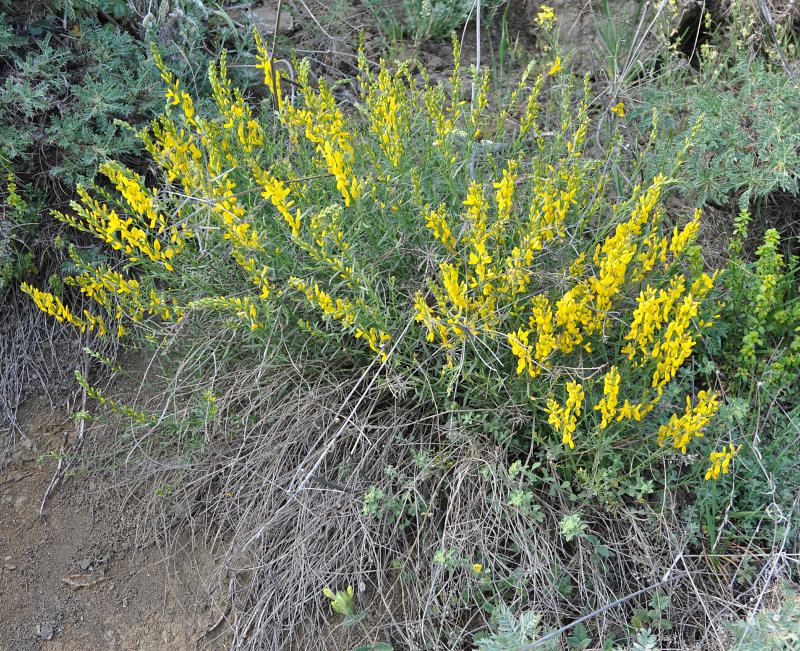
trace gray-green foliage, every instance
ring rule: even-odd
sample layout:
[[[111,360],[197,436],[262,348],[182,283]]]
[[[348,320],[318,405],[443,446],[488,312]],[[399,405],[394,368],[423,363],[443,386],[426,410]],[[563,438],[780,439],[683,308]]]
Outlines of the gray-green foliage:
[[[3,68],[2,89],[4,100],[0,108],[0,160],[6,166],[12,166],[22,177],[44,175],[71,184],[91,180],[100,162],[106,159],[140,153],[141,147],[133,132],[125,127],[121,121],[139,122],[149,118],[161,102],[154,90],[158,77],[156,68],[147,62],[142,46],[128,34],[88,19],[81,20],[74,31],[63,33],[49,31],[39,36],[33,35],[30,27],[24,36],[16,36],[22,30],[0,15],[0,60]]]
[[[41,231],[48,223],[48,208],[61,208],[64,201],[73,197],[75,183],[89,184],[103,160],[118,159],[135,168],[143,163],[143,148],[135,131],[148,123],[164,105],[159,74],[146,43],[130,34],[157,42],[167,60],[185,77],[195,77],[202,86],[206,76],[192,73],[204,70],[214,54],[207,46],[209,40],[208,11],[200,0],[153,3],[155,13],[144,14],[142,3],[123,0],[55,0],[13,5],[0,0],[0,131],[0,299],[7,288],[35,269],[43,252],[31,250],[38,223]],[[248,57],[239,38],[223,25],[214,32],[219,45],[233,43],[238,57]],[[13,205],[6,181],[9,173],[14,174],[19,200]]]
[[[117,21],[128,18],[133,14],[127,0],[50,0],[44,5],[49,5],[52,12],[70,22],[76,22],[80,17],[99,14],[106,16]]]
[[[460,33],[470,15],[474,15],[475,0],[405,0],[400,7],[386,6],[378,0],[365,0],[365,4],[372,10],[382,31],[391,39],[409,37],[419,40],[446,41],[454,30]]]
[[[797,171],[800,167],[800,155],[798,151],[800,98],[792,81],[783,71],[771,68],[760,59],[751,60],[742,54],[729,69],[698,76],[693,83],[687,83],[679,92],[675,92],[674,80],[664,85],[652,84],[643,88],[644,111],[633,113],[647,126],[651,117],[651,107],[657,107],[660,129],[671,137],[659,138],[651,162],[674,160],[674,155],[685,145],[685,139],[700,116],[706,116],[694,141],[695,154],[685,161],[683,187],[699,206],[709,202],[725,203],[732,198],[737,198],[741,210],[747,209],[754,200],[760,199],[779,189],[796,196],[798,190]]]
[[[787,589],[784,593],[784,602],[778,609],[762,611],[745,621],[736,622],[729,627],[736,637],[734,643],[731,647],[731,651],[780,651],[800,648],[800,596],[795,592]]]
[[[442,40],[447,38],[452,30],[462,28],[473,6],[473,0],[406,0],[407,22],[410,33],[419,38],[427,38],[433,40]]]
[[[659,651],[660,647],[659,648],[657,637],[648,629],[640,629],[637,634],[632,646],[630,647],[629,651]],[[622,647],[615,647],[615,651],[622,651]]]
[[[493,618],[496,622],[492,632],[476,640],[476,646],[474,651],[517,651],[535,641],[539,634],[539,625],[541,618],[537,613],[528,612],[515,616],[509,607],[502,603],[493,611]],[[544,650],[556,648],[552,645],[556,643],[545,644],[537,648]]]
[[[39,255],[32,250],[37,226],[46,223],[47,208],[72,195],[71,186],[76,182],[88,182],[93,178],[99,164],[109,157],[131,160],[142,153],[141,145],[134,132],[124,123],[140,124],[149,120],[163,102],[156,91],[158,71],[146,57],[144,47],[128,34],[110,25],[101,25],[96,16],[81,16],[80,10],[91,3],[69,3],[67,16],[74,15],[80,19],[67,31],[44,4],[40,15],[23,17],[0,13],[0,92],[4,96],[0,108],[0,255],[0,296],[12,284],[36,269]]]

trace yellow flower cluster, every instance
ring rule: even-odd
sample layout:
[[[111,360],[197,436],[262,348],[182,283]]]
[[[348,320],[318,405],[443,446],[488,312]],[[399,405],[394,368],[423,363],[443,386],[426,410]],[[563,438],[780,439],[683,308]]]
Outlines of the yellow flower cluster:
[[[59,298],[48,292],[43,292],[26,283],[21,283],[21,290],[30,296],[41,310],[56,318],[60,322],[67,322],[80,328],[82,332],[96,330],[98,335],[102,337],[106,332],[106,325],[102,317],[94,316],[84,309],[83,318],[73,315],[67,305],[63,304]]]
[[[188,130],[174,121],[169,111],[152,124],[152,135],[145,132],[142,136],[145,147],[166,174],[169,182],[179,179],[187,195],[192,196],[200,193],[206,173],[206,165],[215,163],[219,166],[218,157],[205,158],[200,148],[204,145],[202,133],[197,133],[205,123],[196,119],[190,97],[186,95],[187,101],[182,103],[185,124],[193,129]],[[172,105],[176,104],[174,97],[186,94],[179,90],[179,82],[166,68],[157,49],[153,47],[155,61],[168,88],[166,96],[173,99]]]
[[[705,273],[695,280],[686,295],[685,277],[679,275],[671,280],[668,290],[660,290],[658,294],[649,285],[640,293],[629,332],[624,336],[628,343],[619,351],[633,360],[638,351],[646,359],[656,360],[656,369],[652,378],[652,386],[661,394],[663,386],[673,378],[677,370],[691,353],[696,342],[696,330],[693,321],[704,298],[712,287],[717,274],[710,277]],[[714,319],[707,322],[701,319],[696,326],[701,328],[710,326]]]
[[[582,384],[575,382],[568,382],[566,386],[568,394],[566,404],[562,407],[553,399],[549,399],[547,403],[546,411],[549,415],[548,422],[562,437],[562,442],[569,445],[570,448],[574,448],[574,444],[573,435],[576,429],[577,419],[581,414],[581,410],[585,394],[583,390]]]
[[[254,148],[263,145],[263,132],[258,122],[253,118],[251,109],[245,103],[241,92],[238,88],[234,89],[227,75],[226,56],[226,51],[222,50],[218,71],[213,65],[209,65],[209,78],[212,89],[212,93],[220,115],[224,120],[221,128],[228,133],[235,134],[239,147],[239,151],[249,155],[253,154]]]
[[[473,141],[479,140],[481,133],[481,120],[483,112],[488,103],[488,98],[490,82],[490,76],[488,70],[484,70],[482,77],[475,80],[477,91],[474,98],[472,111],[470,117],[472,129],[471,137]]]
[[[635,256],[638,246],[638,240],[659,199],[662,187],[667,179],[659,174],[645,193],[638,196],[636,205],[629,220],[618,224],[613,235],[606,238],[602,245],[598,244],[594,256],[594,262],[597,268],[596,274],[590,279],[587,294],[591,296],[594,318],[586,324],[587,333],[600,330],[606,315],[611,306],[613,298],[620,292],[628,270],[628,266]]]
[[[618,368],[613,365],[604,378],[604,397],[600,403],[593,408],[596,410],[600,410],[602,415],[601,429],[606,428],[609,423],[617,413],[616,407],[618,402],[619,387],[621,378]]]
[[[236,322],[231,323],[230,325],[237,325],[242,322],[246,322],[252,331],[265,327],[264,326],[263,320],[259,318],[257,302],[248,296],[243,297],[219,297],[205,298],[190,302],[187,306],[191,309],[202,309],[211,308],[219,312],[232,312],[237,318]]]
[[[279,114],[281,121],[288,127],[292,141],[297,144],[301,133],[310,142],[315,145],[316,153],[321,157],[316,164],[326,168],[336,181],[337,189],[341,194],[346,206],[350,206],[352,200],[359,197],[362,185],[353,175],[352,169],[354,153],[353,138],[348,129],[345,119],[334,98],[324,81],[320,81],[318,92],[314,92],[308,82],[308,65],[301,64],[298,69],[298,82],[301,86],[303,107],[297,108],[289,103],[283,103]]]
[[[528,291],[535,254],[550,240],[564,233],[562,223],[570,207],[575,204],[581,176],[577,169],[555,171],[552,167],[547,170],[548,176],[537,179],[527,222],[524,227],[511,230],[518,238],[509,255],[505,253],[509,234],[508,224],[513,214],[517,161],[509,160],[499,181],[492,184],[496,194],[493,208],[485,198],[483,187],[473,180],[463,203],[466,208],[462,239],[466,247],[463,271],[453,263],[440,263],[440,284],[435,283],[431,286],[438,308],[436,315],[418,296],[415,302],[417,321],[423,322],[428,330],[428,339],[433,342],[436,332],[443,347],[453,347],[467,333],[474,335],[482,332],[492,339],[496,336],[503,310],[514,303],[516,295]],[[455,254],[458,242],[453,235],[444,206],[434,211],[425,206],[426,225],[451,254]],[[548,307],[538,313],[534,308],[530,329],[521,329],[506,336],[521,359],[532,360],[527,337],[534,328],[544,336],[550,325],[535,320],[548,313]],[[532,364],[528,368],[533,372],[536,366]],[[539,350],[547,347],[543,342]]]
[[[426,206],[426,226],[432,230],[434,237],[442,243],[449,253],[454,254],[457,241],[453,235],[448,223],[448,217],[446,213],[446,206],[442,203],[435,212]]]
[[[257,28],[254,32],[257,51],[258,67],[262,69],[264,73],[264,84],[271,92],[276,103],[278,110],[282,110],[283,102],[280,80],[280,73],[277,69],[273,71],[272,57],[268,52]]]
[[[618,224],[613,233],[595,248],[593,273],[577,283],[552,304],[547,297],[539,295],[531,302],[529,328],[520,328],[507,336],[513,353],[518,359],[518,375],[526,369],[532,377],[549,366],[548,357],[556,350],[569,354],[579,345],[591,352],[590,335],[605,329],[608,316],[623,294],[623,289],[628,283],[641,281],[659,260],[668,269],[667,251],[676,257],[684,251],[697,233],[699,214],[681,230],[676,227],[671,238],[658,236],[657,227],[661,220],[657,202],[666,178],[658,176],[646,192],[638,195],[630,218]],[[656,291],[649,284],[641,291],[622,353],[633,359],[637,351],[657,364],[651,384],[659,393],[692,351],[695,341],[694,319],[703,300],[717,277],[703,274],[693,282],[687,295],[684,276],[673,277],[669,289]],[[638,420],[653,407],[648,401],[634,406],[626,401],[621,413]],[[569,272],[575,277],[586,276],[585,260],[581,254]],[[541,248],[542,240],[530,238],[525,262],[532,261],[534,251]],[[559,224],[563,216],[559,213],[550,223]],[[699,320],[698,327],[708,327],[711,323]],[[515,269],[516,276],[524,279],[520,269]],[[537,338],[529,340],[534,332]]]
[[[516,161],[511,160],[503,171],[503,175],[501,181],[493,184],[493,187],[497,190],[496,197],[498,216],[495,226],[495,231],[502,231],[510,216],[514,191],[514,185],[518,176],[515,172],[517,165]]]
[[[353,302],[348,299],[337,298],[334,302],[332,297],[327,293],[319,288],[316,282],[313,287],[296,277],[292,277],[289,282],[294,288],[304,293],[309,301],[317,305],[327,317],[340,321],[344,328],[349,328],[355,324],[357,317],[357,307]]]
[[[693,438],[703,437],[703,428],[708,424],[719,408],[719,402],[716,394],[700,391],[697,396],[697,404],[692,408],[691,398],[687,396],[685,413],[680,417],[673,413],[668,425],[660,427],[658,433],[658,441],[661,446],[666,439],[671,439],[673,448],[680,449],[682,453],[686,453],[686,447]]]
[[[354,334],[356,338],[362,338],[369,344],[370,348],[378,354],[382,362],[386,361],[388,354],[385,349],[386,343],[391,339],[391,335],[383,330],[372,327],[366,328],[358,326],[364,311],[369,309],[362,302],[339,298],[335,300],[330,294],[320,289],[317,283],[312,286],[298,278],[292,277],[289,281],[291,286],[305,294],[308,301],[316,305],[323,313],[327,317],[340,322],[343,328],[348,329],[354,328]]]
[[[261,195],[273,205],[284,218],[291,230],[292,236],[296,238],[300,237],[301,220],[302,216],[299,207],[293,215],[290,210],[295,204],[294,199],[287,199],[291,194],[291,192],[282,181],[273,177],[256,165],[252,165],[251,169],[253,173],[254,180],[263,188]]]
[[[710,457],[711,465],[708,469],[705,475],[705,480],[716,479],[722,474],[729,474],[729,467],[733,457],[737,455],[742,446],[735,447],[731,443],[728,451],[724,446],[722,452],[711,452]]]
[[[410,78],[407,66],[401,65],[399,70],[393,75],[386,69],[385,62],[381,59],[381,68],[376,80],[371,74],[365,61],[360,61],[361,74],[357,78],[361,84],[361,95],[370,129],[377,137],[381,149],[394,167],[398,167],[404,151],[404,135],[411,131],[410,121],[413,113],[409,100],[409,94],[403,82],[403,77]]]
[[[218,66],[209,65],[209,77],[213,95],[222,123],[220,124],[188,114],[184,102],[184,116],[186,123],[194,128],[195,133],[187,133],[183,128],[179,130],[169,115],[162,116],[153,128],[155,139],[145,138],[148,150],[166,171],[170,180],[179,179],[188,195],[201,195],[223,228],[223,237],[232,244],[231,257],[246,271],[251,282],[259,288],[261,298],[266,299],[270,293],[268,266],[254,257],[265,252],[257,230],[247,218],[248,212],[235,193],[236,184],[229,176],[231,169],[237,166],[241,157],[259,183],[265,186],[262,196],[270,200],[287,219],[291,225],[299,227],[299,213],[294,217],[287,212],[292,202],[286,203],[283,185],[265,173],[254,159],[254,148],[263,144],[263,132],[239,90],[234,90],[227,75],[226,59],[223,53]],[[179,84],[157,55],[156,60],[169,87],[167,95],[174,98],[178,95]],[[201,155],[196,140],[204,146],[205,158]]]
[[[134,217],[122,219],[112,210],[92,197],[85,188],[79,186],[77,190],[83,205],[76,203],[71,204],[78,216],[56,213],[59,219],[79,230],[89,233],[110,245],[113,249],[122,251],[130,262],[136,262],[145,257],[153,261],[162,263],[165,269],[169,271],[174,270],[171,261],[173,256],[181,251],[184,245],[183,237],[177,231],[172,234],[170,244],[162,244],[161,240],[148,232],[150,222],[147,216],[147,202],[138,203],[142,194],[139,186],[132,182],[124,187],[123,196],[129,201],[129,205],[137,205],[144,211],[137,216],[141,224],[143,216],[147,221],[143,229],[134,224]],[[109,171],[107,167],[102,167],[101,172]]]
[[[554,11],[552,7],[545,5],[541,5],[540,10],[534,20],[541,29],[550,30],[555,25],[556,19]]]
[[[450,167],[456,160],[453,150],[453,136],[457,134],[463,135],[463,131],[457,130],[456,125],[462,116],[462,108],[467,102],[461,99],[460,55],[461,51],[460,43],[454,38],[454,62],[453,71],[450,77],[450,92],[449,103],[445,97],[444,85],[428,83],[423,94],[424,104],[424,114],[427,120],[429,132],[437,135],[432,144],[440,155],[439,161],[443,171],[449,173]],[[415,103],[413,107],[414,111],[421,112],[421,107]]]

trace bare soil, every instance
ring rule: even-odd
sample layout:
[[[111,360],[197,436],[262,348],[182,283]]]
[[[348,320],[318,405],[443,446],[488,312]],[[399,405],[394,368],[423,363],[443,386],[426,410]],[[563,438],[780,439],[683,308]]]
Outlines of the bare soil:
[[[55,461],[37,462],[40,456],[76,436],[77,426],[64,409],[49,407],[44,399],[34,397],[21,407],[18,418],[23,434],[6,455],[0,473],[0,640],[4,649],[26,651],[39,649],[68,650],[188,649],[197,646],[208,649],[225,648],[224,637],[214,639],[219,632],[203,635],[221,616],[202,581],[213,570],[213,558],[201,544],[188,540],[168,554],[156,544],[142,545],[134,522],[126,516],[125,494],[107,483],[120,475],[78,475],[61,480],[51,492],[40,517],[40,507],[55,470]],[[87,428],[86,449],[98,447],[95,437],[109,433],[102,427]]]

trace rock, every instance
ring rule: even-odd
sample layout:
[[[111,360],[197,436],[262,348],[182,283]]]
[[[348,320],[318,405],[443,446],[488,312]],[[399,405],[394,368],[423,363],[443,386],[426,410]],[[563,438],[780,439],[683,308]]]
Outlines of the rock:
[[[73,591],[83,588],[89,587],[108,579],[102,571],[95,573],[68,573],[62,577],[62,581],[68,585]]]
[[[446,72],[447,65],[444,60],[440,57],[434,54],[430,54],[427,59],[426,67],[428,71]]]
[[[55,623],[51,622],[43,622],[37,626],[37,634],[42,638],[46,640],[51,640],[56,632],[56,627]]]
[[[269,2],[268,4],[252,9],[252,18],[262,35],[262,36],[271,40],[275,27],[275,23],[277,11],[277,2],[273,3]],[[280,21],[278,27],[278,34],[285,36],[293,34],[296,30],[294,23],[293,16],[288,12],[285,3],[281,11]],[[231,19],[238,23],[247,22],[247,12],[244,10],[237,9],[227,12]]]
[[[85,571],[89,569],[91,566],[93,562],[92,560],[87,558],[88,559],[82,559],[78,561],[77,560],[77,564],[80,568],[80,569]]]

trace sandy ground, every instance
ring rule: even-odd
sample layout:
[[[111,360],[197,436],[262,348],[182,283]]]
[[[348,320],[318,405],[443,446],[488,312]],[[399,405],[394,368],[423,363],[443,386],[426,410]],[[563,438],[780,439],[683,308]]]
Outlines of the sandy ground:
[[[218,628],[203,638],[203,634],[222,616],[203,586],[201,578],[209,575],[214,563],[208,551],[194,541],[168,554],[156,544],[138,545],[135,525],[125,519],[121,492],[108,487],[107,477],[87,475],[72,476],[57,484],[46,502],[43,519],[39,514],[42,499],[54,473],[55,461],[36,462],[42,454],[60,447],[62,440],[76,435],[76,425],[63,410],[49,408],[44,400],[32,399],[22,407],[20,422],[24,435],[6,454],[0,473],[0,647],[10,651],[47,650],[96,650],[226,648]],[[86,437],[98,436],[99,432],[88,428]],[[0,434],[0,442],[9,440]]]

